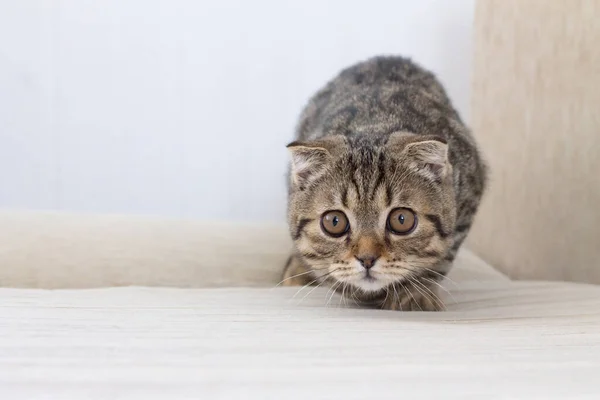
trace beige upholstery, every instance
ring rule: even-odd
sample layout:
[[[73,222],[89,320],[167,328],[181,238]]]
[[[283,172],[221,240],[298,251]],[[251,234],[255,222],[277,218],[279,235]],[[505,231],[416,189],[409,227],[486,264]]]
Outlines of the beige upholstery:
[[[469,242],[472,248],[487,261],[513,278],[567,280],[600,283],[600,0],[482,0],[477,3],[475,33],[474,92],[472,106],[473,128],[481,143],[491,167],[491,184]]]
[[[0,211],[0,287],[70,289],[136,285],[142,286],[197,287],[243,287],[272,286],[278,282],[292,245],[287,228],[284,224],[252,224],[188,221],[136,216],[98,215],[52,212]]]
[[[289,255],[292,245],[286,224],[242,224],[175,220],[133,216],[72,214],[68,213],[0,211],[0,287],[55,289],[76,289],[121,286],[161,286],[187,288],[241,287],[273,287],[281,280],[282,270]],[[457,266],[451,273],[452,280],[508,280],[490,266],[469,252],[463,250],[456,259]]]

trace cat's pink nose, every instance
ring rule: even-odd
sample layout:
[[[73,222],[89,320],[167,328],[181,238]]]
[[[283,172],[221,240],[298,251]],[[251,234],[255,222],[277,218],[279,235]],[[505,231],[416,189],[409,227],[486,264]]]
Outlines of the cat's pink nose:
[[[355,256],[355,257],[365,269],[369,269],[373,267],[375,263],[378,258],[377,256]]]

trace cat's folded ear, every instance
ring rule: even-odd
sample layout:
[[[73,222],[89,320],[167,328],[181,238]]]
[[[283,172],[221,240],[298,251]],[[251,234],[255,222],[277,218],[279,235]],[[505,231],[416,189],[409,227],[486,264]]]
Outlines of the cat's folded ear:
[[[395,133],[389,138],[387,146],[392,147],[407,166],[425,177],[436,181],[443,180],[450,173],[452,169],[448,159],[448,146],[445,139],[437,136],[427,135],[417,135],[411,134]]]
[[[296,141],[286,145],[291,155],[291,179],[293,184],[302,187],[321,176],[326,171],[327,167],[339,149],[345,143],[342,137],[333,136],[325,139],[306,141]]]

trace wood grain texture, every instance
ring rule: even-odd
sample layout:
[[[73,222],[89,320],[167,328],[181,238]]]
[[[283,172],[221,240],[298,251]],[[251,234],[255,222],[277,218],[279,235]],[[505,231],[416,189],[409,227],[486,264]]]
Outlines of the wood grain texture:
[[[563,280],[600,283],[600,23],[600,0],[483,0],[477,2],[475,24],[475,57],[472,105],[472,126],[491,167],[490,188],[485,198],[468,244],[483,258],[513,278]]]
[[[454,300],[448,297],[448,312],[432,313],[382,311],[350,308],[338,297],[321,288],[294,296],[299,288],[253,289],[194,289],[126,288],[51,291],[24,289],[0,289],[0,399],[36,399],[348,399],[597,399],[600,392],[600,287],[579,284],[460,280],[451,287]]]

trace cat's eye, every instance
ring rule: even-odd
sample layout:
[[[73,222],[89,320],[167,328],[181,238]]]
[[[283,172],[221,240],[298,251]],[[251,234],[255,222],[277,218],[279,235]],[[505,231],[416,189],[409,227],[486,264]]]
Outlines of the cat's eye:
[[[321,218],[321,227],[324,232],[329,235],[333,237],[339,237],[344,235],[348,230],[350,226],[349,222],[345,214],[341,211],[337,210],[333,210],[324,213]]]
[[[413,211],[407,208],[396,208],[390,212],[387,223],[388,229],[393,233],[399,235],[406,235],[412,232],[416,228],[417,224],[417,217]]]

